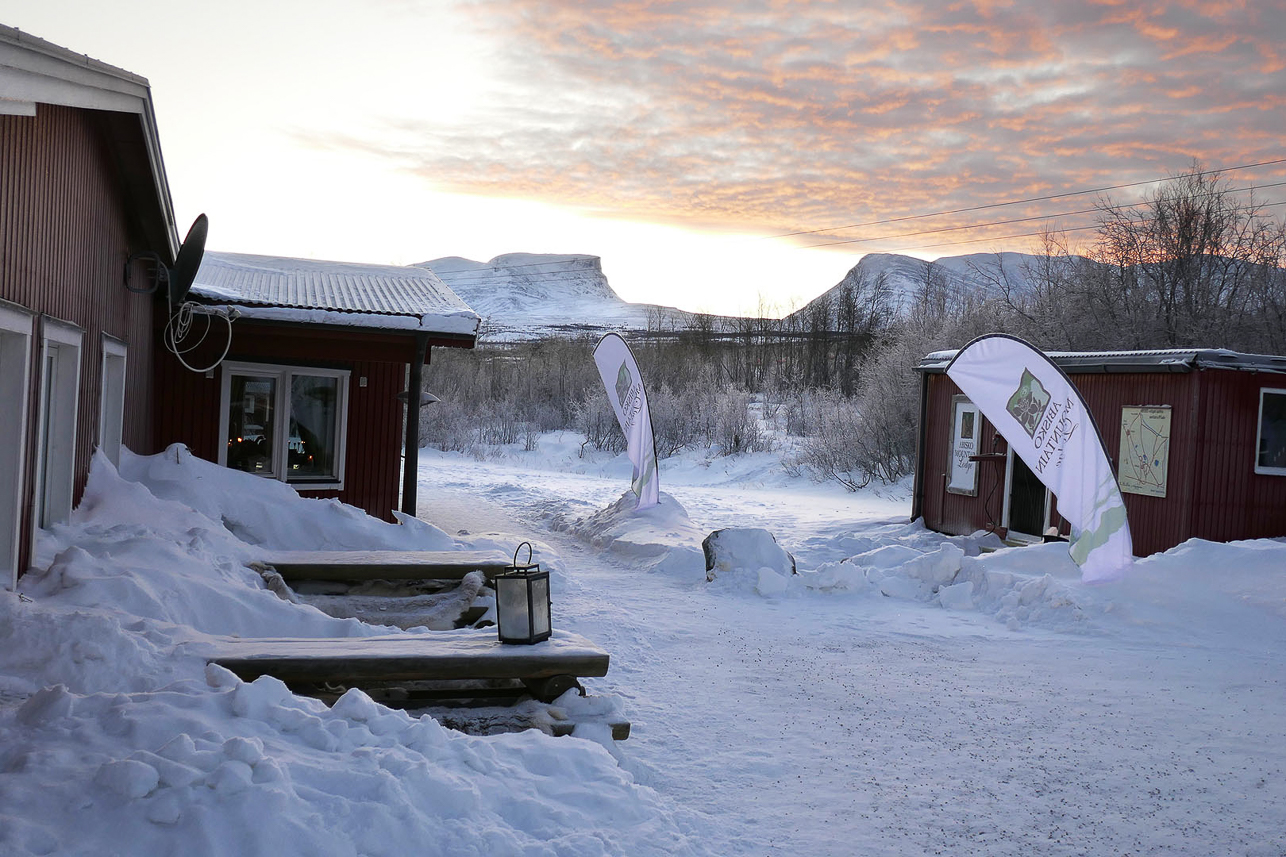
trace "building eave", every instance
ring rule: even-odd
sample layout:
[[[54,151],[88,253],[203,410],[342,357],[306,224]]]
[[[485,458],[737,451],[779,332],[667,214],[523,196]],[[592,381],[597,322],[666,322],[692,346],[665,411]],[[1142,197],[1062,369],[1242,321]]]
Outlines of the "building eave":
[[[152,190],[164,226],[167,262],[173,262],[180,245],[160,144],[150,86],[146,78],[59,46],[11,27],[0,25],[0,113],[32,116],[40,104],[135,115],[138,120],[150,167]]]

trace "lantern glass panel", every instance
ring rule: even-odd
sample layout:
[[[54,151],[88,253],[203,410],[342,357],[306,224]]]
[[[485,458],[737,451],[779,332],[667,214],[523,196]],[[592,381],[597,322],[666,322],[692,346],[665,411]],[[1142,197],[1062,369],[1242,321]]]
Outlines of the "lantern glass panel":
[[[529,616],[528,591],[528,584],[525,578],[498,576],[495,580],[497,595],[497,608],[501,636],[507,638],[528,638],[531,634],[531,624]]]
[[[531,581],[532,625],[532,637],[548,636],[551,631],[549,585],[549,579],[547,575],[543,575]]]

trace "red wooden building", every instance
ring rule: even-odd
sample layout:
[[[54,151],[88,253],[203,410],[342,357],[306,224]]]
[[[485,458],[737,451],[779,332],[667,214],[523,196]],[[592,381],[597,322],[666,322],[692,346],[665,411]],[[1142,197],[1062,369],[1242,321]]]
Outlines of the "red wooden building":
[[[128,291],[123,282],[128,258],[149,251],[160,264],[171,264],[179,247],[147,80],[0,25],[0,397],[5,413],[0,422],[0,585],[12,586],[26,564],[35,528],[65,520],[83,488],[94,448],[99,445],[113,458],[122,444],[141,451],[153,449],[153,297]],[[147,262],[137,262],[130,273],[144,279]]]
[[[1286,357],[1250,355],[1221,350],[1166,350],[1157,352],[1049,353],[1083,395],[1111,458],[1126,504],[1135,553],[1143,557],[1194,538],[1218,541],[1286,536]],[[934,530],[956,535],[991,529],[1014,541],[1035,541],[1054,530],[1066,536],[1069,527],[1057,514],[1057,502],[944,372],[955,351],[930,354],[919,365],[922,395],[913,513]]]
[[[156,436],[159,445],[182,441],[196,456],[288,483],[308,497],[333,497],[389,520],[398,504],[400,457],[403,511],[414,514],[418,408],[405,408],[406,390],[420,390],[420,374],[434,347],[474,347],[480,318],[428,269],[207,252],[187,299],[199,305],[186,338],[174,343],[182,316],[174,311],[158,320]]]
[[[413,511],[419,411],[396,398],[404,389],[416,389],[431,346],[472,347],[480,319],[429,271],[210,254],[189,294],[173,301],[161,275],[175,265],[180,247],[148,83],[144,78],[0,25],[0,403],[0,585],[12,587],[28,562],[36,530],[67,519],[84,488],[95,447],[116,461],[121,445],[147,455],[175,441],[187,444],[197,455],[290,483],[310,496],[337,497],[387,519],[398,502],[398,465],[405,441],[403,509]],[[201,345],[191,348],[204,326],[210,327]]]

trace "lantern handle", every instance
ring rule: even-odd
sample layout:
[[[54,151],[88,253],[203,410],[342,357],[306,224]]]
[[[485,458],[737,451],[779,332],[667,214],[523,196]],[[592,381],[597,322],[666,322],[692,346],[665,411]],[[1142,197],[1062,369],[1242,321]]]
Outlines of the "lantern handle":
[[[515,551],[513,559],[513,567],[518,568],[518,555],[524,545],[528,548],[528,558],[527,565],[531,564],[533,553],[532,547],[529,541],[524,541],[518,545]]]

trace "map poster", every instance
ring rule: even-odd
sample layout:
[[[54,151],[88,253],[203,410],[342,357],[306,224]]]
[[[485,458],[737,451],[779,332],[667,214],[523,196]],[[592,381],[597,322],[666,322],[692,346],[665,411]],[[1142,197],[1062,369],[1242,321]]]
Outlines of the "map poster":
[[[1118,483],[1123,492],[1162,498],[1166,496],[1171,425],[1171,410],[1169,406],[1122,406],[1121,441],[1118,474]]]

